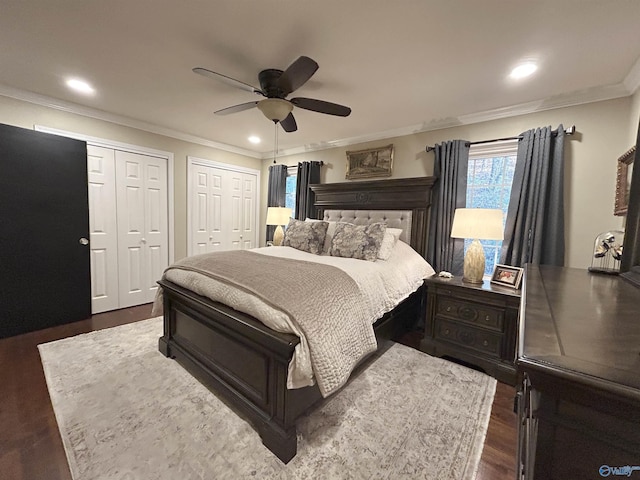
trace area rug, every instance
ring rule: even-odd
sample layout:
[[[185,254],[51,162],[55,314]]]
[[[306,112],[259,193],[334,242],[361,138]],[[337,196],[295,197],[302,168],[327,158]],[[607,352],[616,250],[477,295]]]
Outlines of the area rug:
[[[157,349],[157,342],[162,333],[162,319],[156,318],[39,345],[39,349],[52,403],[74,480],[107,479],[309,479],[396,479],[400,478],[449,479],[473,479],[480,459],[497,381],[487,375],[398,344],[394,345],[376,358],[340,391],[327,399],[298,422],[298,455],[286,466],[263,446],[256,431],[173,360],[165,358]]]

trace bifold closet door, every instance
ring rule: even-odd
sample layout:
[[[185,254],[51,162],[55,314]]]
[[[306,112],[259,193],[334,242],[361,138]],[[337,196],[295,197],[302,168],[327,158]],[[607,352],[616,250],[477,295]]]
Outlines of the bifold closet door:
[[[191,226],[192,230],[191,251],[193,255],[217,251],[254,248],[257,244],[256,221],[257,175],[204,165],[196,164],[192,168],[192,177]]]
[[[256,205],[257,197],[257,176],[249,174],[243,173],[241,178],[242,196],[241,194],[242,204],[242,222],[240,226],[241,235],[240,239],[241,249],[248,249],[257,247],[258,232],[256,230],[256,215],[257,209]]]
[[[89,318],[91,313],[90,289],[89,212],[87,190],[87,154],[85,142],[12,126],[0,125],[0,338],[6,337]]]
[[[120,308],[152,302],[158,287],[157,283],[168,263],[167,164],[165,159],[127,152],[116,151],[116,183],[118,226],[119,300]]]
[[[119,283],[118,274],[118,241],[116,201],[115,154],[113,149],[87,145],[88,178],[89,182],[90,244],[91,258],[91,290],[92,310],[93,314],[120,308],[118,287]]]

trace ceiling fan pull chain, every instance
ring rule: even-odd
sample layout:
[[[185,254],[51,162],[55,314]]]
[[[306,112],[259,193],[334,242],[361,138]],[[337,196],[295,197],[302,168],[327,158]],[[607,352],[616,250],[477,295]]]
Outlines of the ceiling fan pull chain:
[[[278,147],[278,132],[277,121],[274,121],[274,149],[273,164],[276,164],[276,160]]]

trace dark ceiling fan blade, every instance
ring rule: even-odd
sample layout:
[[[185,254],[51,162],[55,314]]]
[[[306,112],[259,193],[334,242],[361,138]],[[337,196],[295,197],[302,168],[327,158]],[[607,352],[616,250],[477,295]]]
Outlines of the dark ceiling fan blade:
[[[286,96],[300,87],[310,79],[313,74],[318,70],[318,64],[310,58],[305,56],[301,56],[286,69],[278,79],[278,86],[282,91],[284,96]]]
[[[235,113],[250,109],[256,106],[260,102],[256,101],[251,101],[253,102],[249,102],[225,108],[214,112],[214,114],[221,115],[226,115]]]
[[[287,117],[283,120],[280,123],[282,127],[285,131],[289,133],[294,132],[297,130],[297,124],[294,117],[292,113],[289,113]]]
[[[241,89],[247,91],[265,96],[261,89],[232,78],[222,74],[200,67],[197,67],[192,69],[193,72],[216,80],[221,81],[233,87]]]
[[[351,112],[351,108],[341,105],[325,101],[314,99],[301,97],[297,97],[290,100],[291,103],[300,108],[326,114],[347,117]]]

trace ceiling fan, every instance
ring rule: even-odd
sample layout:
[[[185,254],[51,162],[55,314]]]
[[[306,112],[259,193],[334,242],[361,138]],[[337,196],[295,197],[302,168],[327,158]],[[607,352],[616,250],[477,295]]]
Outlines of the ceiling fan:
[[[305,56],[301,56],[285,70],[271,69],[262,70],[258,76],[260,88],[245,83],[222,74],[200,67],[193,68],[193,72],[207,77],[216,79],[234,87],[266,97],[262,100],[243,103],[213,112],[218,115],[226,115],[243,111],[256,107],[269,119],[280,124],[286,132],[293,132],[297,130],[297,125],[292,112],[294,106],[308,110],[326,114],[346,117],[352,112],[349,107],[317,99],[301,97],[286,99],[287,96],[305,84],[318,69],[318,64],[310,58]]]

